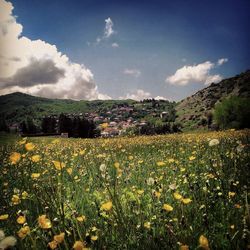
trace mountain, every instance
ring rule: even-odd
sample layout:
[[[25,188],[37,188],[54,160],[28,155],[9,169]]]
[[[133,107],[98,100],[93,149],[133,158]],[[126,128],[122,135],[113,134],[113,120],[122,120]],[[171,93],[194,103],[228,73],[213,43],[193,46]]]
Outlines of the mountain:
[[[195,129],[203,127],[205,122],[212,113],[216,104],[220,102],[222,99],[227,98],[231,96],[237,96],[246,98],[250,98],[250,69],[245,72],[230,78],[223,80],[217,84],[213,83],[209,86],[199,91],[193,95],[184,99],[176,105],[177,117],[177,122],[181,123],[184,129]]]

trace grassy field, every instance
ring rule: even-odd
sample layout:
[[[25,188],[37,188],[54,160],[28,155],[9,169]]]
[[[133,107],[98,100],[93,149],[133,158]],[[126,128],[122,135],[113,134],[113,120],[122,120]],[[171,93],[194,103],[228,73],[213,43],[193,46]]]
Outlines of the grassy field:
[[[105,139],[85,139],[26,138],[13,140],[10,144],[2,140],[1,147],[0,184],[1,188],[0,205],[0,249],[15,244],[14,248],[21,249],[126,249],[247,249],[249,245],[249,210],[248,199],[249,185],[249,152],[250,130],[238,131],[212,132],[159,136]]]

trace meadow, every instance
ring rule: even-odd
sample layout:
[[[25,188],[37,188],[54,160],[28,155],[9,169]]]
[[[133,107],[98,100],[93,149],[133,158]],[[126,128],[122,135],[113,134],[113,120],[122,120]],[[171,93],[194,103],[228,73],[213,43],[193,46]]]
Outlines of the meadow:
[[[1,188],[0,205],[0,250],[12,245],[14,249],[167,249],[249,249],[249,206],[248,202],[249,186],[249,150],[250,130],[238,131],[229,130],[220,132],[207,132],[201,133],[105,139],[28,138],[21,138],[1,143],[0,152],[0,184]]]

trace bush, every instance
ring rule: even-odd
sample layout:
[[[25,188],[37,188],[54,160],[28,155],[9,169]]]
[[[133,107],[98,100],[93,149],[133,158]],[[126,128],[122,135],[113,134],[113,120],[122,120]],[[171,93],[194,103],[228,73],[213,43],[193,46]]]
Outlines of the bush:
[[[214,117],[216,123],[219,127],[221,129],[226,129],[233,128],[237,129],[248,128],[250,127],[250,99],[248,98],[244,98],[233,96],[231,98],[225,99],[220,103],[215,106]]]

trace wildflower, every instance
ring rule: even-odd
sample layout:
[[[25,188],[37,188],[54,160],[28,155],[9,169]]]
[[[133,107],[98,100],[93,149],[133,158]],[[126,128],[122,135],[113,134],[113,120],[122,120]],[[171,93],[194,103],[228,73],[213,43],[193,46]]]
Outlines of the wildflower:
[[[165,163],[161,161],[156,163],[158,167],[159,166],[160,167],[165,166]]]
[[[73,249],[76,250],[82,250],[86,249],[85,244],[81,241],[75,241],[74,246],[73,244]]]
[[[192,161],[196,159],[196,157],[192,155],[192,156],[189,157],[189,160]]]
[[[181,201],[185,204],[188,204],[193,201],[189,198],[183,198]]]
[[[17,219],[17,223],[20,224],[24,224],[26,221],[26,217],[24,216],[19,216]]]
[[[91,236],[91,240],[94,241],[96,241],[98,238],[98,236],[94,235],[96,236]]]
[[[149,177],[147,181],[147,183],[150,187],[151,186],[154,184],[155,180],[151,177]]]
[[[63,242],[64,241],[65,233],[63,232],[59,234],[54,236],[53,238],[54,240],[55,241],[59,244]]]
[[[54,165],[54,166],[57,170],[61,170],[65,167],[65,163],[57,161],[52,161]]]
[[[160,192],[156,191],[153,193],[155,197],[160,198],[161,194]]]
[[[173,211],[173,207],[172,206],[168,204],[164,204],[163,207],[164,210],[169,211],[167,212]]]
[[[7,220],[9,217],[9,215],[7,214],[4,214],[0,215],[0,221],[3,220]]]
[[[69,175],[71,175],[73,171],[72,168],[67,168],[66,170]]]
[[[11,200],[14,205],[16,205],[20,203],[21,201],[18,195],[13,195]]]
[[[199,238],[199,243],[201,248],[208,250],[209,250],[209,243],[207,238],[203,235],[202,234]]]
[[[23,239],[27,236],[26,235],[30,233],[30,227],[29,226],[25,226],[21,228],[17,233],[18,237],[22,239]]]
[[[12,164],[16,164],[20,161],[21,157],[21,154],[16,152],[13,152],[10,156],[9,158],[11,163]]]
[[[105,172],[107,168],[105,164],[101,164],[99,168],[101,172]]]
[[[209,141],[209,146],[212,147],[210,146],[215,146],[219,144],[219,140],[217,139],[213,139]]]
[[[35,146],[33,143],[29,143],[25,144],[25,148],[27,151],[31,151],[34,150]]]
[[[234,192],[228,192],[228,194],[229,198],[234,197],[236,193]]]
[[[32,179],[38,179],[40,177],[40,173],[32,173],[31,176]]]
[[[50,249],[56,249],[58,245],[58,243],[54,240],[50,242],[49,241],[48,245]]]
[[[235,225],[231,225],[230,227],[233,231],[235,229]]]
[[[52,227],[51,222],[47,217],[46,219],[46,215],[42,215],[38,217],[38,221],[39,225],[42,229],[48,229]]]
[[[102,204],[100,209],[103,210],[107,211],[111,210],[113,205],[111,201],[109,201],[107,202]]]
[[[15,246],[16,242],[17,242],[16,238],[12,236],[10,236],[3,238],[0,242],[0,249],[7,249],[11,247]]]
[[[117,162],[115,162],[114,165],[115,168],[119,168],[120,166],[121,165]]]
[[[241,207],[241,205],[239,204],[235,204],[235,208],[240,209]]]
[[[145,221],[144,226],[146,229],[150,229],[151,225],[151,223],[150,222],[146,222]]]
[[[28,197],[28,193],[25,191],[23,192],[22,193],[22,199],[26,199]]]
[[[176,191],[173,195],[176,200],[180,200],[183,199],[182,195],[181,195],[177,192]]]
[[[35,163],[40,161],[40,157],[41,159],[40,155],[33,155],[31,158],[32,162],[36,162]]]
[[[84,215],[76,217],[77,221],[82,222],[86,221],[86,217]]]

